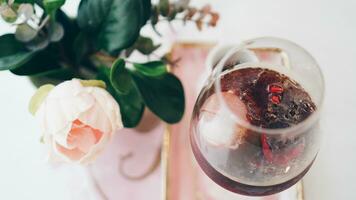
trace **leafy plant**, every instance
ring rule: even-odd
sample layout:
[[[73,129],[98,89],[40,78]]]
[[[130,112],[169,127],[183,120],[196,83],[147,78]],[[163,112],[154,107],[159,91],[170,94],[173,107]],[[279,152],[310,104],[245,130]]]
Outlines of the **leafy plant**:
[[[140,35],[141,28],[149,24],[160,35],[155,27],[160,21],[170,22],[174,20],[179,20],[183,22],[193,21],[200,30],[204,24],[208,26],[215,26],[219,16],[208,6],[198,9],[191,7],[186,3],[179,2],[171,3],[167,0],[161,0],[155,5],[149,0],[81,0],[76,18],[69,18],[61,9],[67,0],[0,0],[0,13],[2,19],[16,28],[15,33],[7,34],[0,36],[0,70],[9,70],[14,74],[22,76],[28,76],[37,87],[48,83],[55,84],[74,78],[103,80],[106,84],[106,88],[120,105],[122,117],[125,127],[134,127],[140,122],[145,106],[167,123],[176,123],[183,117],[185,103],[183,87],[178,78],[169,72],[167,65],[175,63],[166,56],[162,56],[159,60],[149,60],[144,63],[132,61],[130,55],[135,51],[145,55],[153,54],[161,45],[154,42],[151,38]]]

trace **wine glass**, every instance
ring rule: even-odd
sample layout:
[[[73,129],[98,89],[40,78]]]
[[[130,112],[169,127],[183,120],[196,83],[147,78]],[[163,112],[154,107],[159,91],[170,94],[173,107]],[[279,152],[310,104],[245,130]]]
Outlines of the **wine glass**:
[[[196,102],[191,122],[190,139],[193,152],[198,163],[205,173],[217,184],[232,192],[250,196],[262,196],[269,195],[283,191],[296,183],[306,174],[314,161],[318,152],[321,133],[319,126],[320,113],[324,96],[324,80],[321,71],[313,57],[301,47],[287,40],[270,37],[264,37],[246,41],[239,45],[226,46],[213,51],[210,75]]]

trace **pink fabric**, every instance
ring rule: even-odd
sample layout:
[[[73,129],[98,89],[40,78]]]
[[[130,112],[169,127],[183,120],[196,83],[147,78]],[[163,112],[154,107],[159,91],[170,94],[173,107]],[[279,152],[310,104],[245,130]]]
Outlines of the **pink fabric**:
[[[185,89],[186,105],[186,109],[185,114],[182,120],[179,124],[172,126],[171,133],[172,148],[170,154],[171,160],[169,171],[170,171],[169,178],[170,190],[168,195],[170,200],[191,200],[196,199],[196,193],[199,185],[196,178],[197,174],[196,167],[192,165],[193,161],[189,139],[189,128],[191,115],[197,95],[197,87],[199,79],[205,68],[205,60],[212,45],[197,46],[186,44],[178,44],[173,47],[172,53],[173,59],[180,59],[178,66],[173,68],[173,73],[179,77]]]
[[[162,123],[160,123],[151,130],[146,132],[140,132],[135,129],[124,129],[116,134],[112,142],[101,157],[96,161],[92,167],[93,175],[102,191],[108,199],[139,200],[147,199],[148,200],[153,200],[160,199],[162,191],[161,190],[161,168],[159,165],[154,169],[152,173],[148,175],[144,178],[139,180],[135,180],[129,179],[121,173],[124,172],[126,176],[138,177],[145,173],[152,165],[155,161],[157,155],[160,156],[160,150],[163,134],[165,127]],[[122,169],[120,171],[120,165]]]

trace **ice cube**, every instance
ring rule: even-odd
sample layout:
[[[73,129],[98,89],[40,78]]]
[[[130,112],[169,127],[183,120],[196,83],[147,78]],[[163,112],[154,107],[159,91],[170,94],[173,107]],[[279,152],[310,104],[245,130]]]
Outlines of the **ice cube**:
[[[247,112],[245,104],[231,91],[227,92],[222,92],[222,96],[227,106],[222,106],[222,102],[218,98],[216,94],[211,95],[203,106],[201,112],[198,124],[198,128],[201,135],[204,140],[209,144],[216,146],[221,146],[229,148],[234,149],[238,148],[239,144],[243,143],[244,138],[246,131],[246,129],[238,125],[235,120],[232,116],[233,113],[245,121]]]

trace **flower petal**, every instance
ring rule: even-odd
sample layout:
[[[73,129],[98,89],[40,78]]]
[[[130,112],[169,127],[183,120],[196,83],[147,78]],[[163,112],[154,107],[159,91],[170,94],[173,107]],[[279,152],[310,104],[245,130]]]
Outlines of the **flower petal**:
[[[81,114],[78,118],[81,121],[85,124],[95,129],[97,129],[104,133],[111,133],[112,129],[110,120],[103,110],[101,105],[99,103],[95,102],[91,108]]]
[[[91,147],[92,148],[99,141],[102,136],[101,132],[90,127],[82,124],[81,126],[73,126],[67,139],[67,143],[76,147],[83,152],[88,153]]]
[[[64,147],[57,143],[55,147],[57,149],[58,153],[67,158],[71,160],[72,161],[77,161],[84,157],[85,155],[85,153],[81,151],[81,150],[77,148],[73,149],[68,149]]]
[[[45,142],[51,150],[50,157],[59,160],[70,162],[77,162],[83,164],[93,161],[104,148],[111,138],[113,133],[117,130],[123,128],[119,106],[115,99],[103,88],[89,86],[85,87],[76,79],[64,82],[52,89],[39,108],[36,114],[36,118],[40,121],[42,132],[44,135]]]
[[[98,155],[103,151],[109,142],[111,138],[111,135],[109,134],[103,134],[98,143],[90,149],[90,151],[81,159],[79,161],[80,164],[88,164],[94,160],[95,160]]]
[[[47,132],[48,134],[52,134],[56,137],[54,138],[58,143],[67,148],[73,148],[67,144],[67,137],[71,128],[72,122],[78,118],[82,113],[90,109],[95,104],[95,99],[89,94],[85,91],[83,87],[78,80],[73,80],[64,82],[53,89],[49,94],[42,106],[46,106],[42,109],[44,109],[45,115],[43,124],[42,128],[44,129],[43,132]]]
[[[100,107],[102,111],[107,117],[111,126],[110,129],[109,133],[112,133],[119,129],[123,128],[123,125],[119,106],[115,99],[105,90],[101,88],[87,87],[86,90],[88,92],[95,98],[96,102]],[[94,121],[85,121],[85,124],[87,124],[106,133],[108,132],[100,128],[95,125]]]

